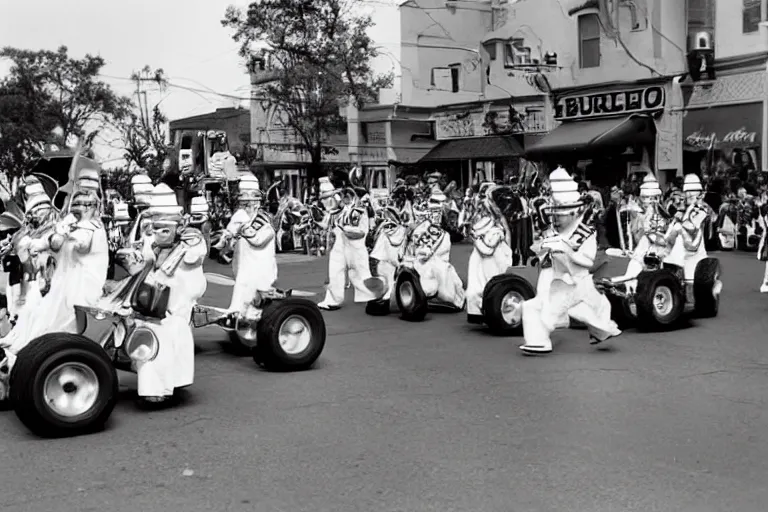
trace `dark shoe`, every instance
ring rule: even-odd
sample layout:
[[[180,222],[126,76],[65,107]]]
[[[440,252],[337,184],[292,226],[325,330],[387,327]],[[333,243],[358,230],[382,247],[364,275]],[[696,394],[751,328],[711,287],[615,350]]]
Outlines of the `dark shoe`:
[[[467,322],[471,324],[480,325],[484,324],[484,319],[483,315],[476,315],[468,314],[467,317]]]

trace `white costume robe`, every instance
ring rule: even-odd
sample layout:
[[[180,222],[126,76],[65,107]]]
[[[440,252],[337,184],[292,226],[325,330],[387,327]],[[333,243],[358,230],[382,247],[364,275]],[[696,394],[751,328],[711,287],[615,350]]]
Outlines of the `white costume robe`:
[[[47,295],[41,299],[35,308],[24,307],[14,328],[2,342],[10,348],[9,352],[16,354],[34,339],[46,333],[57,332],[77,333],[77,325],[74,305],[96,306],[103,293],[103,289],[106,282],[109,259],[106,231],[99,221],[82,221],[77,223],[77,228],[66,238],[58,253],[57,266],[51,281],[51,288]]]
[[[381,298],[384,300],[390,300],[395,284],[394,279],[395,273],[400,261],[400,252],[403,246],[407,229],[405,226],[400,225],[395,227],[382,230],[377,238],[371,253],[371,258],[378,260],[377,271],[378,275],[386,279],[387,285],[387,289],[386,294]]]
[[[590,269],[594,263],[597,252],[597,238],[594,231],[583,233],[586,237],[576,242],[567,239],[577,234],[576,230],[583,228],[577,224],[558,237],[549,237],[542,241],[546,246],[561,237],[565,241],[557,248],[565,250],[564,254],[553,254],[551,270],[541,276],[549,282],[538,285],[537,296],[523,303],[523,324],[525,345],[546,350],[552,350],[551,334],[555,329],[569,326],[570,317],[586,324],[590,334],[600,341],[622,333],[611,319],[611,307],[608,299],[595,288]],[[571,242],[577,247],[574,251]]]
[[[696,268],[699,262],[708,257],[703,234],[703,223],[708,213],[707,206],[697,206],[687,210],[683,221],[672,226],[670,232],[676,232],[676,237],[673,242],[673,246],[665,262],[681,266],[684,270],[685,279],[689,281],[694,279]]]
[[[415,254],[414,269],[420,274],[420,283],[424,292],[427,297],[435,297],[458,308],[463,308],[465,300],[465,294],[462,281],[450,261],[451,242],[448,234],[443,230],[439,228],[440,234],[435,238],[431,239],[426,245],[415,245]],[[418,239],[430,229],[431,221],[426,221],[414,230],[413,235],[414,239]],[[434,253],[430,254],[434,246]]]
[[[232,264],[235,280],[229,311],[234,312],[242,312],[255,297],[257,291],[266,291],[272,289],[278,276],[278,268],[276,258],[275,232],[272,226],[268,224],[264,224],[257,230],[255,235],[249,238],[241,237],[236,242]],[[251,216],[241,208],[233,216],[227,228],[231,234],[236,235],[241,227],[249,221]]]
[[[365,284],[365,280],[371,278],[370,267],[365,239],[369,229],[369,219],[365,210],[359,209],[357,220],[344,222],[337,216],[332,216],[334,241],[329,254],[328,279],[327,292],[321,305],[326,306],[337,307],[343,305],[347,275],[355,291],[354,302],[367,302],[378,298]],[[342,216],[346,215],[345,211]]]
[[[468,315],[481,315],[483,294],[486,285],[494,277],[507,271],[512,262],[512,250],[506,239],[506,233],[503,227],[498,224],[494,224],[489,229],[479,233],[474,233],[474,248],[470,256],[468,267],[468,275],[466,292],[467,310]]]
[[[207,253],[207,247],[201,233],[199,238],[190,242],[179,242],[186,245],[187,251],[178,267],[169,275],[164,269],[164,259],[173,251],[167,248],[161,251],[155,264],[155,269],[146,280],[166,285],[170,288],[167,316],[157,324],[152,324],[151,328],[158,338],[160,347],[156,358],[149,362],[136,364],[138,380],[138,395],[142,397],[153,397],[172,396],[174,389],[191,385],[194,379],[194,339],[190,320],[193,307],[206,291],[207,284],[202,265]],[[146,257],[154,258],[154,254],[147,254]],[[145,246],[145,252],[152,249]]]

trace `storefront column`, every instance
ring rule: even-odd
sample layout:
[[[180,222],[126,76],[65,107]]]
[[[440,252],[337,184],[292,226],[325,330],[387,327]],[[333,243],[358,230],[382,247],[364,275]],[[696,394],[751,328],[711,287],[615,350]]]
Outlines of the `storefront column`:
[[[760,164],[760,171],[768,171],[768,161],[765,160],[768,158],[768,60],[766,60],[766,66],[765,75],[763,81],[764,91],[762,105],[762,128]],[[768,40],[768,35],[766,37]]]

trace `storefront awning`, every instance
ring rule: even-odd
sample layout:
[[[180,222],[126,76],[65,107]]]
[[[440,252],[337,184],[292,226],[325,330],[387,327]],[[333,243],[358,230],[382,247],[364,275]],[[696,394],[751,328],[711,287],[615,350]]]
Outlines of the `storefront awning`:
[[[689,151],[706,151],[710,149],[726,150],[731,149],[752,149],[761,147],[762,137],[762,107],[760,103],[746,104],[687,110],[683,118],[684,150]]]
[[[653,119],[648,116],[637,115],[629,117],[567,122],[557,127],[532,146],[526,150],[526,157],[533,159],[544,159],[551,155],[574,154],[586,154],[599,150],[639,145],[653,144],[655,140],[656,129]]]
[[[429,162],[457,160],[491,160],[521,156],[524,152],[520,144],[512,136],[489,136],[472,138],[445,140],[441,142],[427,153],[419,162]]]

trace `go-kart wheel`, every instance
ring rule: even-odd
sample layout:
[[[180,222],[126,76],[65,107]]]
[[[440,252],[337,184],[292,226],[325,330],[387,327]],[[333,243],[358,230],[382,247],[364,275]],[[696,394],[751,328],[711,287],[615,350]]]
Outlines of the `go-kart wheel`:
[[[640,329],[646,331],[660,331],[672,329],[682,317],[685,304],[685,297],[683,288],[679,279],[672,271],[664,269],[648,272],[641,272],[638,278],[636,295],[637,315],[637,324]]]
[[[611,305],[611,318],[617,325],[619,329],[623,330],[633,326],[636,321],[636,317],[627,299],[606,293],[606,297]]]
[[[415,269],[403,268],[397,278],[394,293],[399,310],[401,319],[412,322],[419,322],[424,320],[428,311],[428,300],[421,286],[419,273]]]
[[[390,314],[390,299],[381,299],[379,300],[375,300],[369,301],[366,305],[365,313],[372,316],[386,316]]]
[[[11,371],[10,382],[10,398],[11,404],[21,422],[36,435],[43,437],[65,437],[90,433],[102,428],[115,407],[118,395],[118,378],[112,362],[102,347],[83,336],[65,333],[50,333],[36,338],[20,351]]]
[[[698,317],[703,318],[711,318],[717,316],[719,309],[720,294],[722,289],[722,283],[720,279],[721,271],[719,260],[715,258],[706,258],[699,262],[696,267],[694,277],[694,290],[695,312]]]
[[[302,371],[310,368],[322,353],[326,339],[326,326],[320,309],[311,301],[300,298],[289,297],[269,303],[265,308],[258,326],[257,343],[253,351],[253,360],[269,371]]]
[[[532,284],[522,277],[514,274],[504,274],[491,279],[486,286],[483,293],[482,306],[484,321],[488,326],[491,333],[498,336],[519,336],[523,334],[522,319],[522,305],[524,301],[529,300],[535,297],[536,291]]]

